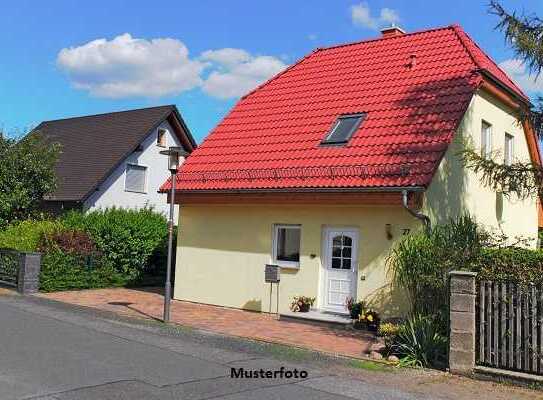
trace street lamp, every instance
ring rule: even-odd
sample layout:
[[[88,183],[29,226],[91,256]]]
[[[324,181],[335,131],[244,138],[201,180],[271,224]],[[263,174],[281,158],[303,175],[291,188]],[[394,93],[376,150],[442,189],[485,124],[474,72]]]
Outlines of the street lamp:
[[[171,270],[172,256],[174,217],[176,175],[180,160],[180,156],[184,156],[187,154],[181,147],[173,146],[168,148],[168,150],[160,151],[160,154],[168,156],[168,168],[171,174],[170,208],[168,226],[168,252],[167,259],[166,278],[164,300],[164,305],[163,322],[167,323],[170,319],[171,282]]]

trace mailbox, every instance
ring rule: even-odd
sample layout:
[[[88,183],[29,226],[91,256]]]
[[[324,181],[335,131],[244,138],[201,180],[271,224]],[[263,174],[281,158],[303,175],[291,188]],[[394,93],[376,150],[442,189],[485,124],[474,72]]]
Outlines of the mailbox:
[[[279,283],[280,281],[280,266],[271,264],[266,264],[265,269],[265,282],[268,283]]]

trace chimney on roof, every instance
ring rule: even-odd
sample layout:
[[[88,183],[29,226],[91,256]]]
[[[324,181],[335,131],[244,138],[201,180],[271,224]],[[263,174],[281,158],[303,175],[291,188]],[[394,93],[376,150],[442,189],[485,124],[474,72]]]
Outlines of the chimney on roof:
[[[393,24],[391,26],[381,29],[382,37],[385,38],[400,36],[404,35],[405,31],[401,28]]]

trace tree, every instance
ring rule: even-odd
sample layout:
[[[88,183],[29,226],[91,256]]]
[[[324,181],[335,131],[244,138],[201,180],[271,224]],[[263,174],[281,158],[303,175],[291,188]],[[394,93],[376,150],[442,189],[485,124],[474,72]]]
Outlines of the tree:
[[[462,154],[465,164],[477,173],[480,173],[482,183],[505,194],[514,194],[520,198],[526,198],[535,194],[543,198],[543,168],[535,163],[523,161],[516,161],[509,166],[484,157],[471,149],[467,149]],[[514,12],[507,12],[497,0],[492,0],[489,6],[489,12],[500,18],[496,28],[504,33],[506,41],[529,69],[534,75],[534,79],[539,75],[543,66],[543,20],[534,15],[518,15]],[[530,123],[539,139],[543,136],[543,97],[538,97],[535,106],[523,107],[520,111],[520,117]]]
[[[38,132],[34,132],[20,139],[6,137],[0,131],[0,228],[15,220],[26,219],[35,212],[44,196],[54,191],[56,187],[54,168],[59,149],[59,145],[48,143]]]

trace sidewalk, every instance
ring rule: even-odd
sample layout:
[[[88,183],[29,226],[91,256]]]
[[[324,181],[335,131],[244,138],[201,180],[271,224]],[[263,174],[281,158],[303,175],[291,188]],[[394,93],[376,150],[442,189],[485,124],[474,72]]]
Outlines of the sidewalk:
[[[359,358],[365,356],[376,339],[371,333],[289,321],[277,321],[274,315],[173,300],[171,306],[171,322],[182,325],[228,335],[296,346],[337,355]],[[111,311],[128,316],[160,320],[163,312],[163,297],[159,288],[134,289],[115,288],[113,289],[103,289],[46,293],[37,294],[38,296],[68,303]]]

